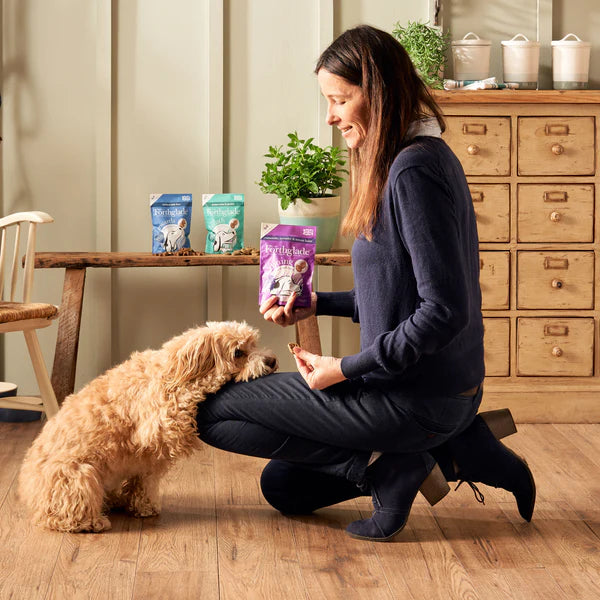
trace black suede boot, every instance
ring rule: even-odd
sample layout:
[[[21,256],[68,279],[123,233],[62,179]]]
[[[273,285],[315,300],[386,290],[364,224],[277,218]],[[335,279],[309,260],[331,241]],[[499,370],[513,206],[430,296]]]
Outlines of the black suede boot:
[[[262,492],[266,500],[276,509],[285,515],[304,515],[309,514],[321,508],[361,496],[369,495],[370,491],[363,491],[355,484],[344,478],[311,470],[296,464],[281,460],[271,460],[265,467],[262,473],[260,483]]]
[[[505,446],[496,438],[482,417],[478,414],[472,423],[459,435],[438,447],[430,451],[448,481],[462,480],[470,483],[477,495],[478,491],[474,483],[481,483],[510,491],[515,497],[520,515],[527,521],[531,521],[535,503],[536,491],[534,478],[526,462]]]
[[[441,499],[449,490],[448,485],[429,453],[420,454],[384,454],[367,469],[365,476],[371,490],[374,511],[370,519],[359,520],[350,524],[345,531],[352,537],[372,541],[389,541],[404,528],[419,487],[432,505]]]
[[[496,409],[498,410],[481,411],[477,416],[483,419],[494,436],[498,440],[502,439],[518,432],[511,413],[509,409]],[[441,469],[444,476],[449,482],[457,481],[456,470],[456,466],[451,452],[447,444],[447,442],[435,448],[429,450]]]

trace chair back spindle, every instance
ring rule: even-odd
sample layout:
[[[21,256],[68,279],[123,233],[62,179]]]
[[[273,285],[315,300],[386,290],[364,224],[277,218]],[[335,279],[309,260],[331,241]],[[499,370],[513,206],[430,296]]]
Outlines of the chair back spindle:
[[[17,287],[18,268],[20,240],[21,234],[21,224],[19,221],[16,226],[12,260],[10,282],[10,301],[13,302],[15,301],[15,295]]]

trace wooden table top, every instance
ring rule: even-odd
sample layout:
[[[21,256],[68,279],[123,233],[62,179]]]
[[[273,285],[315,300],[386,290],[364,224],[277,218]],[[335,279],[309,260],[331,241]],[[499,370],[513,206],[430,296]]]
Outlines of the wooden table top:
[[[35,268],[117,268],[140,267],[168,267],[259,265],[259,256],[243,255],[218,255],[208,254],[184,256],[174,256],[154,255],[148,252],[35,252]],[[317,254],[315,259],[316,265],[341,266],[351,265],[351,258],[348,250],[335,250],[327,253]]]

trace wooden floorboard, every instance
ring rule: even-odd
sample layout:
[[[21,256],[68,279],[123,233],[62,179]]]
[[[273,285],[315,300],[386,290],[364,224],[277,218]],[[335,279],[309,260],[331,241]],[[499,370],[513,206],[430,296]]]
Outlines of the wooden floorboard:
[[[20,462],[39,429],[39,423],[19,424],[0,423],[0,600],[138,599],[279,600],[509,600],[597,600],[600,596],[600,424],[520,425],[519,433],[504,441],[516,452],[526,457],[537,481],[538,501],[532,523],[521,520],[511,493],[480,485],[486,504],[477,503],[471,490],[465,484],[431,508],[419,494],[407,525],[394,543],[383,544],[355,541],[344,533],[348,522],[370,515],[370,498],[359,498],[301,517],[286,517],[273,510],[262,497],[259,480],[265,460],[234,455],[207,447],[177,464],[163,483],[161,516],[139,520],[123,513],[111,514],[112,530],[101,534],[59,534],[32,527],[17,494],[16,483]]]

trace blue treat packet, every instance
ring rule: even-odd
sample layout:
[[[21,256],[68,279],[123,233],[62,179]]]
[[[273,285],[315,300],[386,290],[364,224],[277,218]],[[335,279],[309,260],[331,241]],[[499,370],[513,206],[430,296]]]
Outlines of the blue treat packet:
[[[150,206],[152,222],[152,254],[174,253],[183,248],[190,248],[189,236],[190,232],[192,212],[192,194],[150,194]]]
[[[203,194],[202,200],[205,224],[207,230],[205,252],[212,254],[221,254],[244,248],[244,194],[226,194]]]

